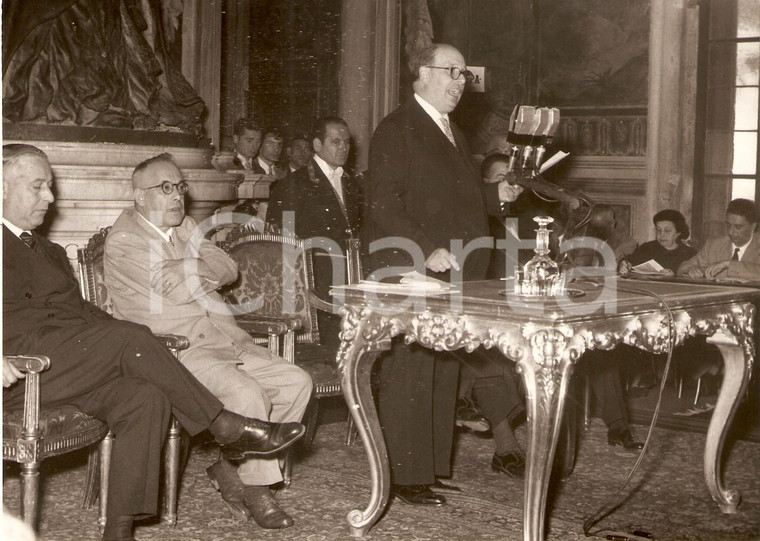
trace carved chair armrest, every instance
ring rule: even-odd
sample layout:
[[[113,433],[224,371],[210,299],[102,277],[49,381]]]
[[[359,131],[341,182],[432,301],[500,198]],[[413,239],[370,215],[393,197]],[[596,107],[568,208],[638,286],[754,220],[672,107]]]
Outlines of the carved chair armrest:
[[[318,310],[323,312],[334,313],[334,306],[333,304],[318,297],[315,292],[310,290],[308,293],[308,300],[309,304]]]
[[[234,316],[238,326],[250,334],[267,335],[275,335],[280,336],[298,329],[302,326],[301,320],[297,318],[276,317],[247,314]]]
[[[26,373],[25,382],[25,394],[23,418],[23,428],[21,440],[33,441],[39,439],[39,419],[40,401],[39,376],[40,372],[48,369],[50,365],[50,360],[47,356],[25,355],[15,355],[4,357],[11,365],[21,371]]]
[[[181,335],[165,334],[156,334],[155,337],[161,342],[169,349],[173,351],[181,351],[187,349],[189,346],[189,339],[186,337]]]

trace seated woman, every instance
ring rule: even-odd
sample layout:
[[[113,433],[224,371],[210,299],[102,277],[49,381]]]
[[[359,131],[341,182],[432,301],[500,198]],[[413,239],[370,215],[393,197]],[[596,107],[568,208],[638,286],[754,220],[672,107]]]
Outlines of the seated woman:
[[[691,233],[684,217],[679,211],[672,209],[665,209],[654,215],[653,222],[655,227],[656,239],[642,244],[631,254],[622,259],[618,267],[619,273],[625,275],[629,273],[633,266],[653,260],[660,264],[663,268],[662,274],[668,276],[674,276],[680,264],[696,255],[696,250],[685,243]]]

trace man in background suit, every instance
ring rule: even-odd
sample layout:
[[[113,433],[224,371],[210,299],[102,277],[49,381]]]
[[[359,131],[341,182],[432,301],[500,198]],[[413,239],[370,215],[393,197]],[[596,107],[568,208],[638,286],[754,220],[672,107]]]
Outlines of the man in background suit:
[[[262,131],[263,137],[261,145],[257,156],[252,162],[252,168],[254,172],[267,175],[273,175],[279,180],[287,175],[287,169],[279,166],[283,147],[283,136],[280,130],[274,127],[267,127]]]
[[[243,170],[254,170],[253,164],[254,160],[257,155],[262,144],[263,134],[263,129],[253,119],[247,118],[242,118],[235,122],[233,129],[233,140],[236,155],[233,159],[233,163],[236,168]]]
[[[283,222],[283,212],[292,212],[295,220],[293,232],[301,239],[311,239],[322,237],[334,241],[333,245],[315,249],[313,253],[315,286],[316,294],[323,299],[327,299],[333,282],[333,266],[340,265],[346,271],[346,250],[349,239],[357,235],[360,223],[361,196],[359,183],[343,169],[349,154],[351,143],[349,128],[343,119],[336,117],[323,117],[316,122],[312,136],[312,144],[316,154],[307,164],[273,186],[267,218],[268,223],[277,228],[288,229],[289,225]],[[329,314],[319,311],[318,324],[322,343],[337,350],[340,318],[337,314]]]
[[[707,241],[695,256],[681,264],[677,274],[694,278],[706,278],[712,280],[760,280],[760,237],[755,237],[758,219],[757,207],[753,201],[746,199],[735,199],[730,202],[726,211],[726,221],[727,235]]]
[[[217,289],[236,280],[238,272],[235,262],[222,250],[206,239],[193,220],[185,215],[184,196],[188,188],[181,173],[169,154],[162,154],[140,164],[135,168],[132,179],[135,208],[123,210],[106,239],[104,266],[106,284],[112,298],[116,317],[146,324],[154,332],[188,336],[190,347],[180,353],[180,360],[230,411],[277,422],[299,422],[309,400],[312,386],[311,378],[301,369],[253,342],[249,334],[238,327],[232,314]],[[277,458],[245,460],[238,467],[222,459],[206,470],[228,506],[238,517],[246,519],[251,515],[262,528],[286,528],[294,523],[273,498],[269,486],[283,481]]]
[[[299,134],[291,138],[285,145],[285,152],[288,159],[288,164],[289,174],[305,166],[312,158],[314,154],[313,148],[308,136]]]
[[[274,453],[294,442],[303,432],[303,426],[297,423],[281,425],[246,418],[230,412],[157,341],[147,327],[117,320],[83,299],[63,248],[33,232],[43,222],[49,206],[54,202],[52,169],[45,153],[30,144],[3,145],[3,352],[8,355],[29,353],[50,356],[51,368],[40,376],[41,405],[46,408],[69,404],[107,423],[114,434],[104,541],[132,539],[134,517],[154,515],[157,511],[161,450],[171,412],[191,435],[209,429],[221,444],[225,456]],[[16,384],[19,375],[3,360],[3,407],[21,407],[24,399],[24,387]]]
[[[460,100],[467,79],[472,77],[460,52],[450,45],[435,44],[415,52],[409,61],[415,95],[379,123],[370,143],[367,201],[367,227],[363,234],[365,239],[371,241],[388,237],[404,237],[421,250],[424,260],[416,270],[446,281],[476,280],[485,278],[493,245],[472,251],[465,259],[455,253],[452,242],[460,239],[465,243],[489,235],[487,215],[501,213],[501,203],[517,198],[507,182],[483,185],[464,136],[448,118]],[[455,406],[459,365],[451,355],[433,352],[417,345],[405,346],[401,340],[394,340],[390,355],[384,356],[380,364],[379,415],[388,449],[394,496],[409,504],[443,505],[446,498],[430,489],[437,478],[450,475]],[[388,267],[413,267],[415,262],[404,246],[375,252],[369,247],[373,270]]]

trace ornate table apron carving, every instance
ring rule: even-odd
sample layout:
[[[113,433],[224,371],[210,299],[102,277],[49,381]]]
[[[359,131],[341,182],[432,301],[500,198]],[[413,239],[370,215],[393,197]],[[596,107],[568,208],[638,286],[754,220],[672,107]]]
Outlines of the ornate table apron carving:
[[[389,501],[390,475],[387,453],[371,392],[370,375],[374,361],[382,351],[390,350],[392,337],[403,334],[406,343],[416,342],[435,351],[497,347],[505,357],[514,360],[525,384],[528,420],[528,442],[524,498],[524,540],[544,539],[546,496],[570,374],[574,364],[587,349],[611,349],[622,343],[657,353],[667,351],[670,338],[667,311],[657,299],[626,288],[626,281],[606,280],[603,290],[587,284],[581,286],[587,293],[581,301],[525,302],[500,293],[506,287],[503,281],[463,283],[462,293],[431,297],[368,293],[353,286],[341,287],[344,298],[341,344],[337,359],[342,375],[345,400],[360,434],[368,457],[372,484],[370,502],[365,510],[352,509],[347,516],[353,537],[363,537],[375,523]],[[736,513],[741,494],[723,487],[720,465],[723,444],[740,397],[747,388],[754,360],[754,300],[760,291],[754,289],[687,284],[649,284],[645,286],[667,302],[673,317],[673,342],[678,346],[689,336],[703,334],[722,351],[726,373],[707,433],[704,457],[704,475],[710,493],[723,513]]]

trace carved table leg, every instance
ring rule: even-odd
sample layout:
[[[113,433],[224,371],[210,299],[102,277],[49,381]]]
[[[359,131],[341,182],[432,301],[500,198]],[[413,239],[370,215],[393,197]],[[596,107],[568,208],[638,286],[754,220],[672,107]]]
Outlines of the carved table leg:
[[[711,418],[707,434],[704,458],[704,470],[706,483],[712,497],[723,513],[736,513],[742,497],[738,491],[724,488],[722,484],[721,459],[722,452],[727,433],[738,407],[740,397],[746,390],[749,382],[754,356],[752,344],[737,345],[735,338],[720,331],[707,340],[719,348],[724,360],[724,376],[716,405]]]
[[[391,341],[389,336],[379,340],[366,340],[363,334],[363,322],[354,321],[348,335],[341,334],[343,341],[337,358],[342,372],[343,394],[350,413],[361,438],[369,461],[371,480],[371,495],[369,504],[365,510],[354,509],[349,512],[347,517],[353,537],[363,537],[380,517],[388,502],[390,487],[390,471],[387,452],[372,394],[370,378],[373,364],[379,353],[390,349]],[[351,336],[347,341],[346,336]],[[344,319],[344,331],[346,326]]]
[[[531,337],[531,349],[532,353],[518,363],[517,369],[521,374],[525,384],[528,413],[528,441],[524,490],[524,541],[543,541],[547,491],[564,408],[565,397],[572,367],[571,362],[565,348],[565,337],[556,330],[540,330]]]

